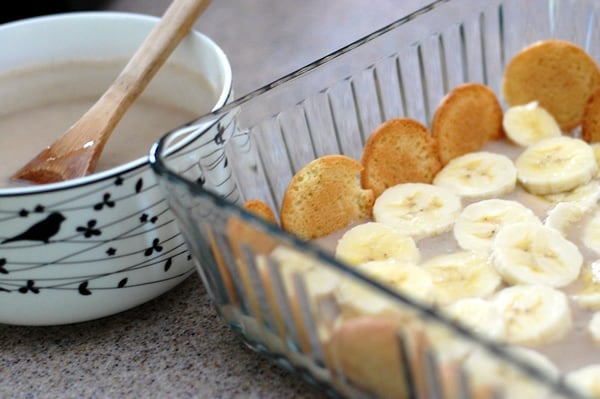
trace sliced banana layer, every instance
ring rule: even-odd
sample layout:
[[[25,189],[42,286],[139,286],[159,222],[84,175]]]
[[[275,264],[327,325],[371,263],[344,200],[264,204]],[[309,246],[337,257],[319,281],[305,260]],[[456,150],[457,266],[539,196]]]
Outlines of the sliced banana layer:
[[[323,263],[295,249],[280,245],[271,252],[271,257],[277,264],[287,299],[289,300],[291,315],[295,323],[295,328],[299,334],[299,344],[306,350],[309,346],[309,337],[308,328],[305,324],[298,288],[297,281],[302,282],[310,303],[311,312],[319,311],[321,303],[335,295],[335,290],[342,278]],[[286,316],[282,312],[282,308],[275,290],[275,284],[265,257],[259,256],[256,261],[265,284],[265,292],[267,300],[273,313],[277,330],[281,333],[286,330],[285,323]],[[319,335],[324,338],[329,334],[330,328],[326,326],[322,319],[317,319],[317,328]],[[262,293],[256,292],[257,299]]]
[[[453,231],[454,237],[461,248],[474,251],[487,253],[491,252],[494,238],[499,230],[506,225],[519,222],[536,222],[541,224],[541,222],[531,209],[517,201],[501,199],[489,199],[473,203],[465,207],[460,214],[455,223]]]
[[[420,253],[413,238],[407,235],[402,234],[397,230],[385,224],[376,222],[368,222],[353,227],[344,234],[337,243],[335,255],[338,258],[353,265],[357,265],[368,262],[378,260],[395,259],[401,261],[416,263],[420,261]]]
[[[477,334],[489,339],[499,342],[505,340],[506,336],[506,324],[499,309],[491,301],[476,297],[465,298],[460,299],[441,309],[451,319],[474,331]]]
[[[596,311],[600,311],[600,261],[596,261],[594,262],[583,266],[579,277],[577,281],[576,289],[575,293],[571,295],[571,299],[581,307],[588,310]]]
[[[363,272],[370,277],[389,286],[394,288],[401,293],[424,303],[433,303],[434,293],[434,288],[431,276],[427,271],[414,264],[392,260],[374,261],[358,266],[358,270]]]
[[[544,225],[556,230],[566,237],[568,234],[568,228],[579,221],[583,219],[586,214],[585,208],[574,202],[560,202],[548,211],[547,216],[544,221]]]
[[[507,341],[511,343],[537,347],[562,339],[572,326],[572,318],[567,296],[563,292],[548,286],[538,285],[517,285],[500,290],[493,298],[493,302],[501,312],[506,323]]]
[[[487,256],[483,254],[470,251],[460,251],[449,254],[439,255],[428,260],[422,263],[421,267],[429,272],[432,277],[435,288],[435,300],[437,304],[442,306],[447,305],[459,299],[469,297],[487,297],[496,291],[500,286],[502,282],[501,278],[489,261]]]
[[[498,342],[504,341],[506,336],[506,329],[504,320],[501,314],[494,304],[487,300],[476,297],[461,298],[447,306],[440,308],[440,312],[452,320],[459,323],[465,327],[469,328],[482,337]],[[426,324],[424,330],[427,340],[431,345],[440,364],[454,364],[462,362],[472,351],[478,348],[477,344],[472,340],[459,335],[453,330],[444,325],[432,322]]]
[[[526,104],[509,107],[504,114],[503,119],[503,126],[505,133],[510,140],[516,144],[525,147],[535,143],[545,138],[561,136],[562,132],[559,126],[553,116],[549,112],[539,105],[536,100]]]
[[[560,136],[543,139],[530,146],[519,155],[515,162],[518,180],[526,190],[532,193],[541,195],[557,193],[571,190],[590,181],[597,173],[597,166],[594,152],[591,146],[582,140],[566,136]]]
[[[587,222],[584,227],[583,232],[582,240],[584,245],[589,249],[593,251],[598,255],[600,255],[600,209],[595,211],[591,218]]]
[[[504,360],[481,349],[473,352],[463,363],[476,398],[478,393],[482,393],[483,397],[488,397],[483,392],[500,392],[500,397],[508,399],[534,399],[547,398],[550,392],[550,388],[532,379],[529,375]],[[510,348],[509,353],[522,361],[546,374],[550,378],[558,378],[559,371],[556,365],[549,359],[535,350],[519,347]]]
[[[595,206],[600,198],[600,182],[593,180],[588,183],[581,185],[572,190],[553,194],[544,195],[542,198],[550,202],[555,204],[563,202],[571,202],[576,203],[588,210]]]
[[[543,198],[555,204],[547,213],[547,217],[544,221],[544,225],[554,228],[559,231],[564,235],[567,235],[567,229],[575,223],[581,220],[591,211],[596,208],[600,194],[600,185],[598,181],[594,180],[591,182],[578,187],[572,191],[544,196]]]
[[[273,250],[271,257],[278,262],[284,285],[290,294],[294,292],[294,275],[299,274],[303,276],[304,283],[311,297],[316,298],[332,294],[341,280],[340,276],[330,268],[297,250],[280,245]]]
[[[565,383],[571,387],[572,389],[589,398],[600,398],[600,364],[592,364],[569,372],[565,377]]]
[[[451,191],[445,188],[423,183],[404,183],[386,189],[376,200],[373,207],[373,216],[376,222],[380,222],[389,225],[404,234],[417,238],[431,237],[447,231],[451,228],[462,207],[460,198]]]
[[[433,181],[434,185],[448,188],[461,197],[469,199],[481,199],[501,196],[512,191],[515,187],[517,179],[517,171],[511,159],[501,154],[483,151],[479,151],[463,155],[452,160],[437,174]]]
[[[388,285],[402,294],[421,302],[431,304],[434,297],[434,288],[431,276],[427,271],[413,264],[400,262],[394,259],[368,262],[360,265],[356,268],[375,280]],[[346,278],[337,288],[336,295],[343,310],[351,317],[366,314],[377,315],[398,313],[400,306],[381,294],[376,292],[364,284]]]
[[[568,285],[578,277],[583,261],[583,257],[576,245],[564,237],[561,233],[554,229],[535,222],[520,222],[504,226],[496,235],[491,255],[494,266],[506,282],[513,284],[542,284],[554,287],[562,287]]]
[[[591,338],[593,342],[600,345],[600,312],[595,312],[590,319],[587,329],[589,337]]]

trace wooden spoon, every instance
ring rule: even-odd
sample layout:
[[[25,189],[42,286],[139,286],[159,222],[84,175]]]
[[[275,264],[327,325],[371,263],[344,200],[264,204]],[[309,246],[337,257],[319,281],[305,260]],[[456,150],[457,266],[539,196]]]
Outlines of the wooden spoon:
[[[173,0],[161,19],[152,30],[113,83],[89,110],[57,140],[31,160],[12,177],[13,180],[26,180],[38,184],[57,182],[84,176],[93,172],[104,146],[114,129],[130,106],[142,92],[172,52],[189,31],[197,18],[206,9],[211,0]]]

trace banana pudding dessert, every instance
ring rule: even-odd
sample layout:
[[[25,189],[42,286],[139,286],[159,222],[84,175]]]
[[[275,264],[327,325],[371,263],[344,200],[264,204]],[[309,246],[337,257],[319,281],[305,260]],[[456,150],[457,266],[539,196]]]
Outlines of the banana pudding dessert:
[[[501,92],[504,107],[496,94],[484,84],[472,82],[455,87],[440,102],[429,128],[421,121],[402,117],[384,121],[366,140],[360,161],[338,153],[319,157],[299,170],[287,187],[279,213],[280,227],[300,238],[321,245],[350,268],[469,329],[475,336],[505,345],[508,350],[585,395],[600,398],[600,296],[600,146],[594,142],[600,141],[600,68],[583,49],[562,40],[546,40],[527,47],[507,62]],[[443,370],[465,369],[469,373],[472,397],[488,397],[490,384],[511,382],[503,391],[508,398],[542,398],[549,392],[532,389],[521,376],[514,376],[469,346],[458,343],[440,329],[425,327],[426,321],[353,280],[344,278],[310,260],[302,267],[302,252],[272,243],[267,251],[278,263],[303,345],[310,347],[309,322],[297,302],[308,300],[311,309],[328,308],[328,318],[314,317],[327,369],[340,372],[361,390],[386,398],[409,397],[406,385],[399,381],[402,373],[396,335],[399,326],[414,326],[414,343],[433,347]],[[242,238],[238,227],[229,234],[231,248],[256,247],[257,231],[249,231]],[[268,259],[259,255],[255,262],[265,286],[272,284]],[[251,293],[248,256],[236,256],[239,273]],[[288,274],[305,273],[308,298],[297,298],[298,280]],[[265,294],[275,310],[282,295],[274,290]],[[277,329],[283,332],[285,314],[275,311]],[[415,375],[417,387],[426,385],[422,376]]]

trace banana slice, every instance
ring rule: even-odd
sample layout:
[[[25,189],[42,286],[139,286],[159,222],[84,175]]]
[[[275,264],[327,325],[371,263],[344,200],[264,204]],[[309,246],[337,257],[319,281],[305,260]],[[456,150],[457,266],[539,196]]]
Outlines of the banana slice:
[[[587,330],[590,337],[594,343],[599,344],[600,344],[600,312],[595,312],[590,319]]]
[[[549,112],[539,105],[536,100],[526,104],[509,107],[504,114],[503,119],[503,126],[505,133],[510,140],[516,144],[525,147],[535,143],[545,138],[552,137],[556,137],[562,135],[561,129],[555,119]]]
[[[479,151],[466,154],[451,160],[436,176],[433,181],[434,185],[448,188],[464,199],[478,199],[498,197],[510,192],[515,188],[517,179],[517,171],[511,159],[504,155],[485,151]]]
[[[565,383],[575,391],[586,397],[593,398],[600,398],[600,364],[592,364],[572,371],[566,374],[565,379]]]
[[[552,194],[542,197],[548,201],[554,203],[554,206],[548,210],[544,223],[547,226],[554,228],[559,231],[564,235],[567,235],[567,230],[570,226],[584,218],[589,212],[595,208],[600,197],[600,183],[595,180],[578,187],[571,191],[556,194]]]
[[[494,266],[506,282],[513,284],[542,284],[554,287],[562,287],[571,283],[578,277],[583,261],[583,257],[577,246],[565,238],[561,233],[554,229],[535,222],[520,222],[504,226],[497,234],[495,238],[491,255]]]
[[[541,222],[531,209],[517,201],[502,199],[488,199],[473,203],[465,207],[456,220],[453,231],[454,237],[461,248],[469,250],[487,253],[491,252],[493,241],[497,233],[503,226],[514,223],[521,222],[536,222],[541,224]]]
[[[537,347],[562,339],[572,326],[572,318],[567,296],[561,291],[548,286],[538,285],[517,285],[500,290],[492,300],[502,314],[506,325],[506,340],[511,343]]]
[[[338,258],[352,265],[358,265],[370,261],[390,259],[415,263],[419,262],[420,258],[420,253],[414,240],[412,237],[402,234],[397,230],[385,224],[376,222],[368,222],[353,227],[344,234],[337,243],[335,255]]]
[[[322,309],[322,303],[334,297],[336,289],[342,278],[334,271],[322,262],[295,249],[280,245],[273,249],[270,256],[277,263],[282,282],[292,319],[295,323],[294,330],[298,332],[300,341],[296,342],[305,350],[310,350],[310,336],[308,328],[305,324],[305,310],[299,296],[300,292],[296,290],[296,276],[300,276],[308,297],[310,312],[314,314],[317,332],[321,338],[325,339],[330,333],[331,329],[322,318],[316,316]],[[273,278],[266,257],[261,255],[256,258],[257,264],[264,286],[264,292],[259,293],[265,295],[273,315],[276,329],[280,334],[286,334],[285,320],[287,315],[282,314],[283,308],[279,302]]]
[[[413,264],[400,262],[394,259],[386,259],[388,260],[372,261],[357,266],[357,270],[378,281],[417,301],[428,304],[433,303],[434,293],[434,288],[431,276],[427,271]],[[346,279],[339,284],[336,290],[336,296],[343,311],[347,317],[354,317],[367,314],[373,315],[396,314],[403,313],[399,305],[380,293],[375,292],[369,286],[350,279]]]
[[[385,261],[378,261],[368,262],[357,267],[358,270],[378,281],[388,285],[401,293],[424,303],[432,304],[434,296],[434,286],[430,273],[415,264],[408,263],[395,260],[387,260]]]
[[[490,295],[496,291],[500,286],[502,281],[499,275],[490,263],[486,255],[469,251],[460,251],[449,254],[438,255],[422,263],[421,267],[426,270],[431,274],[435,288],[435,300],[437,304],[442,306],[447,305],[459,299],[469,297],[485,297]]]
[[[447,231],[451,228],[462,207],[460,198],[451,191],[445,188],[423,183],[404,183],[386,189],[376,200],[373,207],[373,216],[376,221],[389,225],[404,234],[414,237],[415,239],[434,236]]]
[[[496,342],[502,342],[506,340],[506,324],[499,309],[490,301],[476,297],[461,298],[451,304],[440,309],[442,313],[455,322],[471,330],[475,334]],[[459,336],[444,326],[431,324],[427,326],[426,333],[428,339],[435,351],[437,357],[441,364],[463,361],[471,353],[478,348],[472,341]]]
[[[491,301],[477,297],[466,298],[460,299],[441,309],[450,319],[455,321],[470,329],[475,333],[482,336],[495,341],[503,341],[506,337],[506,324],[499,310]]]
[[[585,309],[593,311],[600,311],[600,261],[595,261],[594,263],[583,265],[576,287],[576,291],[571,296],[571,298],[576,304]]]
[[[584,245],[589,249],[593,251],[597,254],[600,254],[600,209],[595,211],[591,218],[587,221],[584,227],[583,232],[582,240]]]
[[[314,299],[328,295],[333,294],[337,286],[341,280],[340,276],[330,268],[327,267],[322,263],[308,256],[297,250],[280,245],[273,250],[271,257],[278,262],[285,287],[290,292],[294,292],[294,274],[301,274],[309,295]]]
[[[600,198],[600,182],[593,180],[588,183],[580,186],[579,186],[572,190],[558,193],[541,196],[545,200],[555,204],[563,202],[573,202],[578,204],[587,210],[588,210],[595,206]]]
[[[581,220],[586,214],[583,207],[576,203],[572,202],[560,202],[548,211],[546,218],[544,220],[544,225],[554,229],[561,233],[564,237],[568,237],[568,228],[575,223]]]
[[[478,397],[479,392],[484,397],[488,397],[483,392],[499,391],[502,398],[511,399],[532,399],[547,398],[550,393],[550,388],[534,380],[526,373],[495,355],[490,354],[482,349],[473,352],[464,363],[464,368],[472,387],[473,397]],[[509,354],[543,373],[552,379],[559,379],[559,369],[549,358],[534,350],[521,347],[509,347]]]
[[[515,164],[517,171],[517,179],[526,190],[532,193],[541,195],[557,193],[571,190],[590,181],[597,174],[597,165],[593,149],[590,145],[582,140],[566,136],[561,136],[543,139],[528,147],[517,157]]]

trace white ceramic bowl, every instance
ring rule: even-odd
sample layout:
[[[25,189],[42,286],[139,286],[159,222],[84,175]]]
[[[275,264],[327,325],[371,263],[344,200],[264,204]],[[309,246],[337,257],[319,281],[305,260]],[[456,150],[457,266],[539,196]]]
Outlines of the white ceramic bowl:
[[[23,325],[52,325],[85,321],[117,313],[145,302],[167,291],[193,273],[193,266],[184,241],[150,170],[146,155],[149,149],[144,146],[139,158],[102,172],[63,183],[35,186],[0,188],[0,323]],[[0,74],[49,62],[117,60],[123,65],[139,45],[156,21],[155,17],[125,13],[101,12],[80,12],[34,18],[0,25]],[[210,39],[195,30],[184,39],[167,62],[205,77],[214,87],[214,97],[208,109],[197,109],[197,116],[221,106],[230,99],[232,83],[231,70],[226,54]],[[178,78],[177,73],[163,76],[161,70],[143,95],[186,107],[200,90]],[[38,88],[40,93],[56,92],[58,97],[72,95],[80,90],[100,94],[113,79],[109,75],[100,77],[90,76],[73,90],[65,81],[53,82],[54,86]],[[13,100],[0,88],[0,119],[8,105],[18,107],[38,96],[24,96],[25,100]],[[10,135],[10,140],[36,140],[35,130],[15,132],[1,131],[0,135]],[[6,145],[0,149],[0,169],[2,154],[12,150]]]

